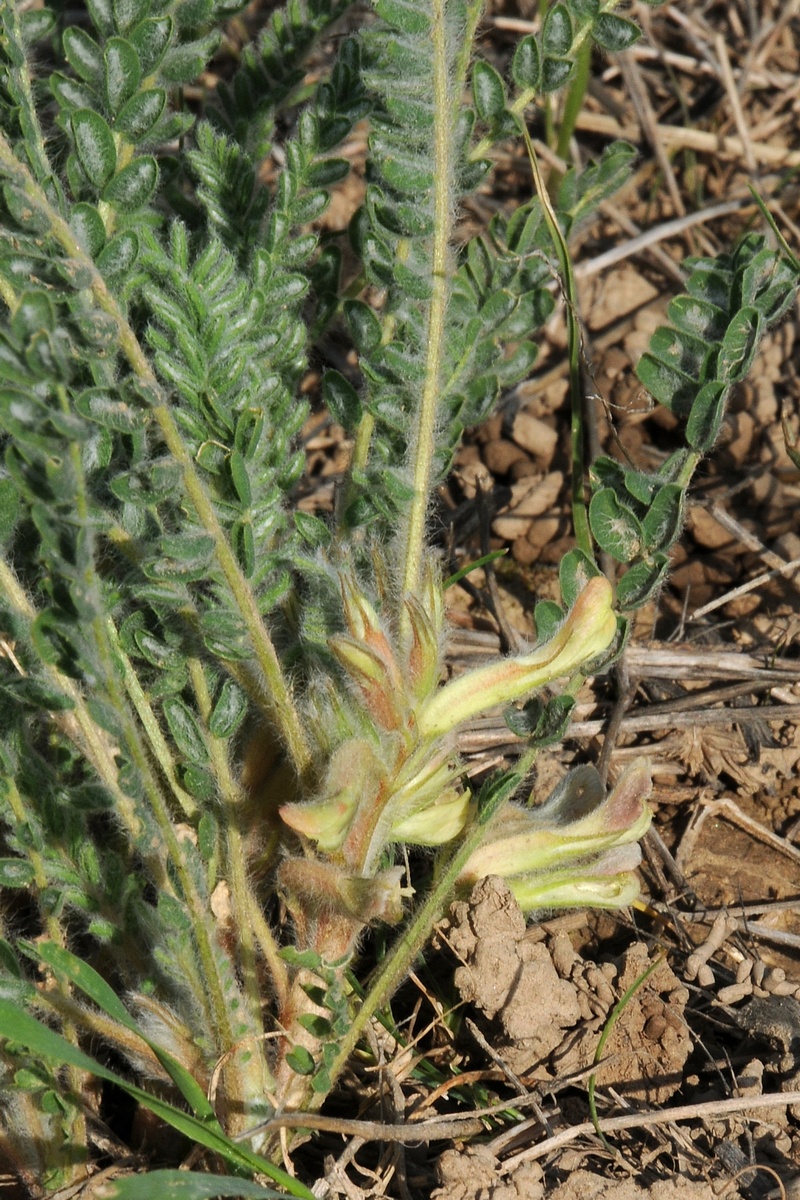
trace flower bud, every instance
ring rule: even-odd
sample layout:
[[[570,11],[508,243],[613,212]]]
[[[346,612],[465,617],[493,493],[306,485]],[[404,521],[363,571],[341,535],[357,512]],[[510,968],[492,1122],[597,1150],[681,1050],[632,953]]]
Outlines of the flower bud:
[[[329,648],[343,666],[361,694],[364,705],[369,715],[377,725],[386,730],[397,730],[404,727],[406,721],[403,702],[404,690],[393,659],[388,660],[379,652],[349,637],[341,635],[329,639]]]
[[[584,801],[582,793],[576,801],[581,815],[570,822],[567,818],[570,776],[556,790],[553,797],[536,811],[511,805],[491,827],[486,840],[469,859],[460,878],[468,885],[487,875],[504,877],[515,892],[525,894],[527,907],[555,904],[601,903],[601,899],[581,899],[588,889],[607,896],[605,904],[618,903],[610,897],[629,893],[629,884],[608,883],[609,875],[629,875],[641,859],[636,844],[650,826],[651,814],[646,802],[652,786],[646,761],[639,759],[626,770],[611,794],[588,812],[580,808]],[[533,900],[545,888],[557,895],[574,895],[574,899]],[[585,769],[581,768],[572,775],[585,784]]]
[[[437,691],[418,713],[418,727],[421,738],[439,737],[453,730],[485,710],[527,695],[560,677],[572,674],[584,663],[597,656],[609,647],[616,633],[616,618],[612,606],[612,588],[604,576],[596,576],[589,580],[562,625],[550,640],[527,655],[506,659],[464,674]]]
[[[328,852],[340,849],[359,807],[372,803],[379,792],[384,778],[384,771],[372,745],[364,739],[352,738],[337,749],[330,762],[320,798],[316,800],[285,804],[279,810],[282,819],[294,831],[315,842],[320,850]]]
[[[410,688],[417,702],[426,699],[439,683],[441,656],[441,638],[444,620],[442,589],[432,565],[428,564],[425,569],[419,596],[406,596],[404,603],[411,633],[407,668]]]
[[[612,870],[612,859],[606,864],[602,858],[582,872],[579,868],[551,873],[527,875],[510,878],[506,881],[522,910],[528,912],[559,907],[586,907],[617,908],[631,904],[639,895],[639,884],[634,872],[642,857],[638,845],[624,848],[629,852],[627,860],[620,859],[617,865],[620,869]]]
[[[453,788],[443,792],[434,803],[399,820],[392,827],[391,835],[393,840],[423,846],[438,846],[456,838],[462,833],[470,814],[471,794],[468,790],[461,792]]]

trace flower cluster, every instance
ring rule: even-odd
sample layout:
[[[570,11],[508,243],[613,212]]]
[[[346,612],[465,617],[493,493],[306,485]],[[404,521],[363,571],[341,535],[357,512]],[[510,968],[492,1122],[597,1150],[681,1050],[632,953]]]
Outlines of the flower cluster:
[[[508,658],[466,673],[439,687],[443,619],[441,591],[429,574],[420,600],[411,598],[403,605],[407,628],[393,636],[351,578],[343,576],[341,586],[348,633],[331,638],[329,646],[347,675],[355,701],[354,732],[333,751],[321,786],[314,800],[285,803],[279,810],[283,822],[298,835],[304,855],[284,860],[279,877],[291,908],[307,915],[310,910],[334,912],[357,928],[376,919],[397,922],[402,914],[401,871],[385,866],[387,849],[393,842],[435,847],[456,839],[469,822],[474,802],[461,781],[462,768],[454,751],[456,733],[481,711],[525,697],[560,678],[568,677],[609,648],[617,630],[611,587],[603,576],[590,579],[556,633],[528,654]],[[488,830],[486,841],[468,862],[463,877],[465,884],[490,873],[507,878],[523,909],[587,903],[609,906],[628,903],[636,892],[637,841],[650,821],[645,799],[650,784],[645,766],[633,767],[606,800],[593,781],[593,803],[587,807],[575,777],[537,811],[514,807]]]

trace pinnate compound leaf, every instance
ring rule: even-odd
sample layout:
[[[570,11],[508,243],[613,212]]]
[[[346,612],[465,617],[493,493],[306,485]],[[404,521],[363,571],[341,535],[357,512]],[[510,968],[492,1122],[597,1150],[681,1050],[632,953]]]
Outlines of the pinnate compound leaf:
[[[641,32],[635,23],[614,13],[599,13],[592,23],[592,38],[601,48],[611,53],[619,53],[628,49],[636,43],[641,36]]]
[[[116,167],[116,151],[112,132],[105,120],[99,114],[85,107],[72,114],[71,123],[77,156],[87,177],[97,188],[102,189],[113,175]]]

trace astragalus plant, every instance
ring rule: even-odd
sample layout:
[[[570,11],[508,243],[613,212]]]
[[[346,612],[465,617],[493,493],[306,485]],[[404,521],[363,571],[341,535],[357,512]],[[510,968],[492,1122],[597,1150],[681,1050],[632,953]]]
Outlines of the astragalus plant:
[[[207,1169],[232,1168],[237,1195],[275,1194],[244,1176],[263,1176],[297,1196],[311,1192],[280,1169],[275,1113],[320,1106],[370,1017],[390,996],[451,896],[488,872],[506,877],[524,908],[627,904],[636,894],[637,841],[648,825],[646,766],[636,764],[611,791],[566,783],[545,805],[509,804],[524,769],[469,793],[454,737],[477,714],[562,682],[540,711],[514,709],[513,721],[536,743],[560,736],[581,677],[611,660],[626,632],[609,583],[594,564],[592,541],[630,568],[619,583],[622,608],[640,604],[662,581],[693,468],[715,439],[728,389],[749,365],[761,331],[792,302],[797,263],[752,237],[723,261],[699,261],[642,369],[645,386],[687,420],[688,445],[651,476],[604,458],[594,467],[592,504],[584,504],[579,420],[572,431],[578,547],[561,565],[563,605],[537,605],[538,642],[528,653],[489,664],[443,685],[443,578],[426,531],[431,496],[459,440],[534,363],[537,331],[554,308],[559,265],[575,332],[563,238],[625,178],[633,150],[613,145],[594,166],[565,175],[552,207],[537,198],[456,250],[459,202],[487,176],[495,143],[515,138],[542,98],[566,85],[590,44],[622,51],[638,32],[607,0],[552,5],[539,34],[519,41],[507,80],[473,54],[481,6],[468,0],[379,0],[374,11],[331,0],[293,0],[231,64],[223,31],[238,5],[227,0],[88,0],[83,9],[0,6],[0,180],[2,184],[0,411],[4,456],[0,484],[0,702],[2,706],[3,932],[0,953],[4,1168],[36,1197],[88,1178],[103,1078],[207,1149]],[[352,462],[330,519],[304,514],[294,502],[304,463],[299,434],[309,410],[301,387],[312,351],[323,362],[330,329],[358,350],[358,375],[324,370],[321,401],[353,440]],[[316,223],[352,163],[337,153],[362,121],[368,133],[365,195],[345,237],[321,234]],[[373,925],[397,926],[396,942],[363,1000],[353,980],[360,937]],[[430,885],[408,876],[404,846],[429,847]],[[180,1195],[209,1195],[207,1180],[182,1173]],[[217,86],[192,87],[216,53]],[[171,1195],[169,1178],[152,1176],[153,1195]],[[138,1196],[136,1178],[104,1194]]]

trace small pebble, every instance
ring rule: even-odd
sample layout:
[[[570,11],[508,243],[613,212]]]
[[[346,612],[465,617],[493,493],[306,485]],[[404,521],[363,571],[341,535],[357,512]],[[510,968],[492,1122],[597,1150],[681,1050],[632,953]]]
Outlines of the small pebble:
[[[736,974],[736,980],[737,984],[741,984],[750,977],[753,969],[753,960],[749,958],[744,958],[738,967]]]
[[[699,986],[704,987],[712,987],[715,982],[715,978],[713,970],[707,963],[703,963],[697,972],[696,979]]]
[[[776,986],[784,982],[786,977],[785,972],[781,967],[772,967],[766,971],[761,985],[769,992],[774,994]]]
[[[690,980],[697,978],[702,987],[711,985],[702,981],[700,975],[703,966],[723,944],[727,938],[737,927],[737,921],[721,911],[715,919],[708,935],[702,944],[686,959],[686,978]]]
[[[686,961],[684,973],[687,980],[694,980],[701,965],[703,965],[704,960],[701,955],[694,953],[689,955]]]
[[[552,941],[551,954],[553,965],[561,978],[567,979],[573,966],[578,958],[577,954],[567,933],[562,931],[556,934]]]
[[[789,996],[794,994],[797,990],[797,985],[796,981],[785,980],[777,983],[769,989],[770,993],[774,996]]]
[[[717,993],[717,998],[720,1003],[728,1005],[736,1002],[752,994],[753,986],[751,980],[742,980],[741,982],[721,988]]]
[[[643,1030],[645,1037],[652,1041],[658,1041],[662,1038],[668,1027],[666,1019],[663,1015],[652,1015],[646,1022]]]

